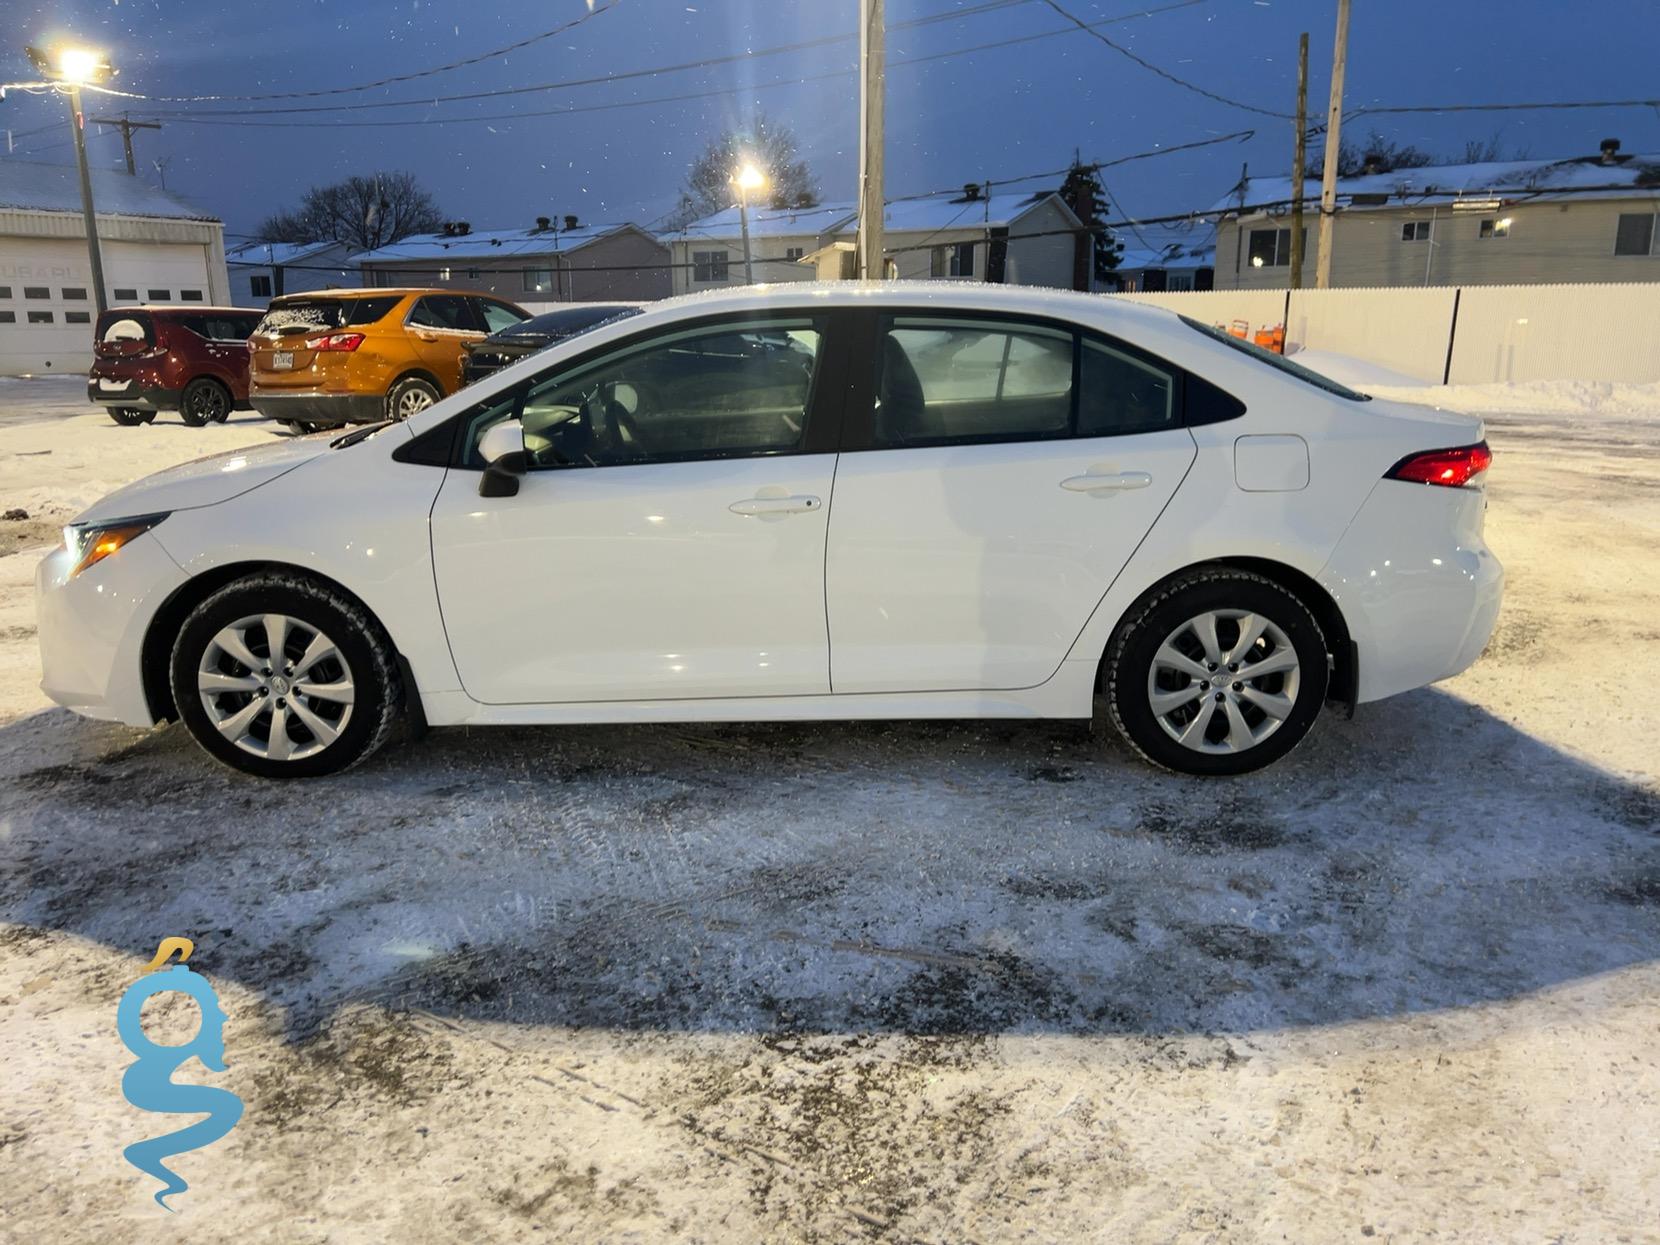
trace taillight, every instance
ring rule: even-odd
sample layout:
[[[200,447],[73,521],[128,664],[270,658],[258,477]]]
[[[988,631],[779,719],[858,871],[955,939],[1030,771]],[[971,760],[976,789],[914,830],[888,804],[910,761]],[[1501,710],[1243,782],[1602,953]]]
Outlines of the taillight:
[[[1397,463],[1386,473],[1385,478],[1448,487],[1463,487],[1489,468],[1494,456],[1484,440],[1478,444],[1414,453]]]
[[[360,333],[335,333],[305,340],[305,347],[315,351],[341,351],[348,352],[355,351],[365,339],[365,335]]]

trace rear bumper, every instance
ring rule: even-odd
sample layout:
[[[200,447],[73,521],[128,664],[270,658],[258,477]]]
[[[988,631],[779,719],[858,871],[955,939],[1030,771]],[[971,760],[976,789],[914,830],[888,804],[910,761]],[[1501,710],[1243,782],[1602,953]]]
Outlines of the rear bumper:
[[[1318,579],[1338,603],[1359,652],[1358,702],[1372,701],[1451,677],[1468,668],[1481,654],[1494,630],[1503,594],[1504,570],[1482,539],[1485,493],[1478,489],[1451,489],[1386,480],[1379,482],[1344,535]]]
[[[299,393],[289,394],[278,392],[256,390],[250,394],[249,404],[263,416],[276,421],[296,421],[334,426],[378,422],[386,418],[384,398],[380,395]]]
[[[107,407],[158,411],[178,409],[181,390],[143,385],[136,380],[124,381],[118,378],[91,376],[88,380],[87,394],[90,403]]]

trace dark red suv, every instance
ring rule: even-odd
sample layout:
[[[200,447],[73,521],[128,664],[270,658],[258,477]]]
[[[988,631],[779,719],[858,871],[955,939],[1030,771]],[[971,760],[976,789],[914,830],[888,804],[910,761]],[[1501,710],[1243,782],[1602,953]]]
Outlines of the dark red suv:
[[[135,307],[109,310],[99,316],[95,332],[95,359],[88,377],[88,400],[106,408],[114,421],[127,427],[152,421],[158,411],[177,409],[186,425],[196,426],[225,421],[232,409],[248,409],[249,351],[247,341],[262,313],[247,309],[212,307]]]

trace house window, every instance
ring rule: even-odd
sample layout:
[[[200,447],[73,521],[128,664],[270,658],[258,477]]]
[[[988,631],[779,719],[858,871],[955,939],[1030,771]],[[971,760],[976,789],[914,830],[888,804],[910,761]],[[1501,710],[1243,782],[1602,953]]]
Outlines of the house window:
[[[54,317],[52,311],[44,311],[32,310],[27,313],[28,323],[35,324],[50,324],[54,322]]]
[[[1646,256],[1651,253],[1654,233],[1655,215],[1651,213],[1639,214],[1621,214],[1618,219],[1614,252],[1615,256]]]
[[[552,268],[525,268],[522,274],[523,288],[526,292],[541,293],[550,292],[552,288]]]
[[[477,280],[481,278],[481,269],[476,267],[471,267],[466,270],[467,279],[472,280]]]
[[[24,289],[24,299],[46,299],[50,297],[49,287],[30,287],[26,286]]]
[[[800,246],[792,246],[785,249],[785,260],[792,262],[800,260],[805,254],[804,248]]]
[[[83,287],[63,287],[60,292],[63,299],[67,301],[85,301],[87,297],[87,290]]]
[[[1409,221],[1402,224],[1401,238],[1403,242],[1429,241],[1431,234],[1431,221]]]
[[[1483,239],[1508,237],[1512,221],[1510,217],[1494,219],[1482,219],[1479,225],[1478,236]]]
[[[132,302],[137,300],[138,296],[136,288],[117,288],[113,291],[116,301],[127,301]]]
[[[0,324],[12,324],[16,322],[16,312],[9,310],[0,310]]]
[[[724,282],[728,280],[729,262],[728,252],[723,251],[701,251],[693,253],[693,281],[698,282]]]
[[[0,286],[0,299],[8,299],[12,298],[12,290],[10,286]]]
[[[250,294],[254,297],[268,298],[272,296],[273,285],[271,276],[259,274],[250,276]]]
[[[438,280],[446,282],[451,281],[451,268],[445,267],[438,271]]]
[[[975,273],[975,245],[969,241],[955,245],[951,253],[949,269],[949,275],[953,277],[972,277]]]
[[[146,291],[147,299],[151,301],[164,302],[171,301],[171,292],[167,289],[161,289],[151,288]]]
[[[65,323],[70,324],[90,324],[90,313],[85,311],[67,311],[65,314]]]
[[[203,301],[203,293],[201,290],[189,289],[181,289],[179,297],[181,301],[192,301],[199,302]]]
[[[1254,229],[1250,231],[1248,255],[1250,265],[1254,268],[1289,266],[1291,257],[1291,232],[1289,228],[1281,229]],[[1306,227],[1303,235],[1306,246]]]

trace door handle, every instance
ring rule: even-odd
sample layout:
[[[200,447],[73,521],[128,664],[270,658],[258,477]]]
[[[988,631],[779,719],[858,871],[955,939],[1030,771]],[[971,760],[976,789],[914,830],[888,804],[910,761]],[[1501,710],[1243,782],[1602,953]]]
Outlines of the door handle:
[[[1075,476],[1061,481],[1061,487],[1070,491],[1081,492],[1094,492],[1110,490],[1125,491],[1146,488],[1152,483],[1152,477],[1148,472],[1130,471],[1112,474]]]
[[[731,512],[743,516],[755,516],[809,512],[820,508],[822,499],[812,494],[778,497],[756,497],[735,502],[728,507]]]

